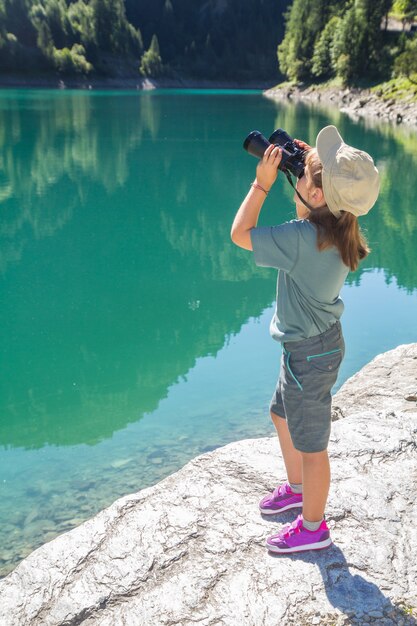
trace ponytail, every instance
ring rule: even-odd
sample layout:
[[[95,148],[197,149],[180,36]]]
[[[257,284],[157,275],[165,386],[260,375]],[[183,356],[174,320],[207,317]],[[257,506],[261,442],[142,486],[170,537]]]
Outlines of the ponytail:
[[[337,219],[326,206],[310,211],[307,219],[318,227],[317,244],[320,251],[335,245],[339,251],[344,264],[349,267],[351,271],[355,271],[359,267],[359,262],[369,254],[370,250],[365,237],[361,231],[357,218],[351,213],[342,210],[341,217]],[[310,150],[306,158],[306,164],[309,168],[314,186],[322,189],[322,165],[318,157],[316,150]]]
[[[355,271],[359,267],[359,262],[369,254],[370,249],[364,236],[360,229],[358,222],[357,217],[352,214],[347,212],[342,212],[341,218],[336,218],[327,207],[325,207],[309,212],[308,220],[317,225],[318,229],[317,242],[318,248],[320,251],[335,245],[339,251],[344,264],[349,267],[351,271]]]

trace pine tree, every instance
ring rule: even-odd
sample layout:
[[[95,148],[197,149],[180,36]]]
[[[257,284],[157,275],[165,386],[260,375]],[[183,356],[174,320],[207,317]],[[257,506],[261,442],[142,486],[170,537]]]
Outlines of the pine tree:
[[[48,0],[45,6],[45,16],[54,42],[57,47],[62,47],[66,45],[68,38],[68,32],[70,28],[65,0]]]
[[[321,78],[328,78],[335,74],[335,68],[332,62],[332,56],[331,52],[335,33],[339,25],[340,19],[338,16],[333,16],[326,25],[315,44],[311,71],[314,76]]]
[[[329,4],[321,0],[295,0],[288,14],[284,40],[278,49],[278,58],[281,71],[291,80],[310,80],[314,77],[326,78],[336,74],[348,83],[364,76],[378,75],[383,57],[383,41],[381,25],[392,3],[392,0],[347,0]]]
[[[97,45],[101,50],[114,53],[135,54],[141,51],[141,38],[139,32],[134,29],[128,22],[126,18],[124,0],[91,0],[90,4],[93,12],[93,21]]]
[[[68,8],[68,18],[70,23],[70,27],[73,34],[74,40],[82,44],[87,51],[95,49],[97,46],[95,25],[94,24],[94,14],[92,6],[90,4],[86,4],[83,0],[78,0],[78,1],[71,3]]]
[[[405,76],[411,81],[409,82],[417,83],[417,38],[415,35],[413,38],[407,41],[405,51],[400,54],[395,61],[394,66],[394,70],[396,74]]]
[[[329,18],[338,8],[341,3],[336,1],[330,5],[324,0],[295,0],[286,16],[286,28],[284,40],[278,48],[278,59],[281,72],[291,80],[307,80],[311,77],[315,45]]]
[[[377,75],[380,68],[380,62],[383,46],[381,24],[390,3],[386,0],[354,0],[353,4],[348,8],[336,26],[335,32],[331,46],[332,63],[335,73],[347,83],[356,80],[362,76],[368,76]]]
[[[162,61],[160,53],[159,44],[157,36],[154,34],[152,37],[151,43],[149,48],[143,55],[141,61],[140,68],[140,72],[143,76],[150,77],[156,77],[160,76],[163,72],[163,68]]]

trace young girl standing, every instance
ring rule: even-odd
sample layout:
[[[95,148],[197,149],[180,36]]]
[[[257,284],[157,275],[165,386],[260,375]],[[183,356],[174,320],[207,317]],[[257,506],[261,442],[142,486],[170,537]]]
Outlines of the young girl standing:
[[[286,553],[325,548],[332,543],[324,515],[330,484],[330,468],[327,450],[331,423],[331,390],[336,380],[344,352],[344,342],[340,320],[344,306],[339,294],[349,271],[356,269],[369,250],[359,227],[357,217],[366,214],[375,203],[379,192],[379,175],[372,159],[367,153],[345,144],[335,126],[327,126],[318,133],[315,149],[296,139],[298,146],[306,151],[304,174],[298,180],[294,197],[297,219],[272,227],[257,227],[257,220],[264,201],[277,176],[282,154],[282,149],[270,144],[256,168],[256,178],[235,217],[231,233],[233,243],[253,252],[256,265],[278,269],[276,310],[270,326],[271,336],[283,344],[280,375],[270,406],[271,417],[277,432],[287,473],[287,481],[261,500],[260,509],[263,514],[274,514],[302,506],[302,514],[276,534],[267,539],[267,548],[273,552]]]

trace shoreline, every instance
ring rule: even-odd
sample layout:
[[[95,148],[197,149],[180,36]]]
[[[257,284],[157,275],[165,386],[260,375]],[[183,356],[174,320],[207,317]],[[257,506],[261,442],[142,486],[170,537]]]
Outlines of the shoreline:
[[[379,94],[368,88],[364,89],[353,87],[344,88],[318,85],[296,85],[285,83],[277,84],[273,81],[242,81],[169,78],[154,79],[131,76],[94,78],[78,77],[42,76],[2,75],[0,79],[0,89],[34,89],[116,90],[149,91],[165,89],[238,90],[248,90],[261,91],[265,97],[276,101],[299,102],[316,105],[338,107],[341,112],[346,114],[354,120],[361,118],[370,118],[399,125],[417,126],[417,103],[410,98],[397,99],[393,98],[382,99],[382,89]]]
[[[370,89],[362,89],[351,87],[344,88],[324,87],[317,85],[296,86],[296,85],[283,84],[264,91],[264,96],[274,100],[301,102],[312,104],[338,106],[339,110],[355,120],[359,118],[375,118],[379,120],[396,124],[417,125],[417,102],[405,98],[400,100],[394,98],[384,99]]]
[[[39,76],[35,77],[15,75],[0,75],[0,89],[16,88],[29,89],[61,89],[97,90],[110,89],[148,91],[158,89],[234,89],[238,90],[244,89],[264,91],[273,88],[275,81],[261,81],[257,80],[247,81],[240,81],[179,78],[163,78],[159,79],[143,78],[138,76],[90,78],[84,77],[73,77],[65,78],[58,76]]]

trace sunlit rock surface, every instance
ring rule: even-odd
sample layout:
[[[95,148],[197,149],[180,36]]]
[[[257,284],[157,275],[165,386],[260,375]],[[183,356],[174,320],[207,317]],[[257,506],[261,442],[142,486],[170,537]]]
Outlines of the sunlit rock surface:
[[[341,112],[346,114],[353,119],[365,118],[390,122],[412,126],[417,125],[417,104],[412,93],[405,97],[385,98],[381,88],[377,93],[369,89],[328,87],[317,85],[301,87],[287,84],[283,84],[264,91],[265,96],[274,100],[300,101],[323,106],[337,106]]]
[[[334,419],[330,450],[333,476],[327,512],[334,545],[327,550],[290,556],[272,555],[265,549],[265,537],[299,514],[296,510],[264,520],[258,512],[258,500],[286,476],[275,438],[240,441],[194,459],[178,472],[153,487],[125,497],[79,527],[36,550],[0,583],[0,625],[5,626],[70,626],[75,624],[109,626],[257,626],[354,624],[402,625],[417,624],[417,512],[415,503],[417,406],[417,344],[410,344],[379,356],[344,384],[334,399]]]

